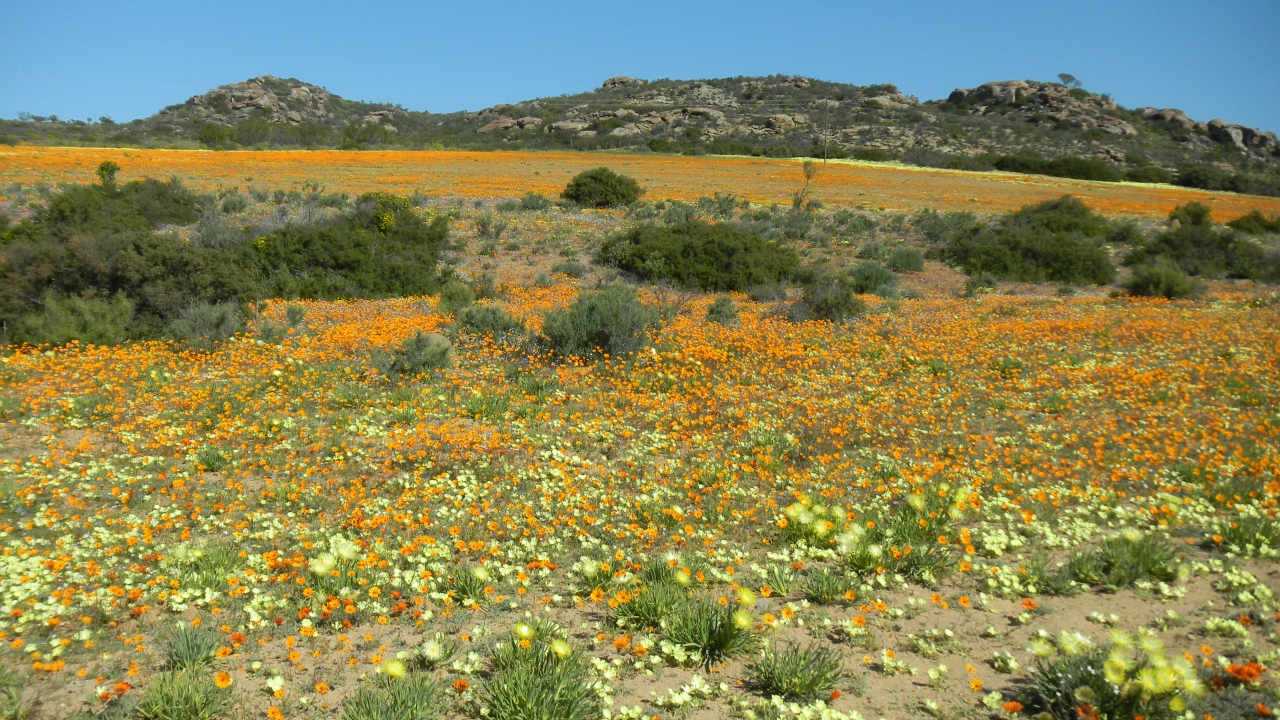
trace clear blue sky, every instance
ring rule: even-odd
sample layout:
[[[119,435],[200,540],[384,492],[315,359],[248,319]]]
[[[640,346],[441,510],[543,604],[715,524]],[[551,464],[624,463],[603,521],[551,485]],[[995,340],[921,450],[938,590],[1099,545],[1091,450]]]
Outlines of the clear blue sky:
[[[127,2],[6,0],[0,15],[0,117],[14,117],[20,112],[80,119],[105,115],[120,121],[141,117],[214,87],[262,74],[296,77],[352,99],[398,103],[411,110],[450,111],[591,89],[610,75],[685,79],[784,73],[859,84],[890,82],[923,100],[944,97],[953,89],[1001,79],[1052,79],[1060,72],[1073,73],[1092,91],[1109,93],[1124,106],[1180,107],[1198,120],[1217,118],[1280,132],[1280,4],[1277,0],[1011,1],[933,2],[790,1],[750,2],[349,2]]]

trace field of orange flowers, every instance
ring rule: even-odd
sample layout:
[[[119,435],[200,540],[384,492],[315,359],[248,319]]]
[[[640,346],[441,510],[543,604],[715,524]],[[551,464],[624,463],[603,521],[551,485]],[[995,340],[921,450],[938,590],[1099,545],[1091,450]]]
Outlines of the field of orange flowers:
[[[1139,629],[1210,671],[1275,660],[1273,546],[1223,540],[1224,529],[1246,518],[1272,524],[1278,491],[1280,305],[1241,293],[1195,304],[1105,299],[930,298],[880,306],[856,324],[792,323],[743,298],[740,326],[727,328],[704,320],[706,298],[685,306],[632,362],[561,363],[525,348],[461,335],[453,368],[420,382],[394,384],[368,370],[369,353],[450,323],[431,298],[300,305],[306,316],[278,345],[246,337],[203,355],[162,343],[17,352],[2,360],[6,412],[0,624],[8,664],[22,673],[38,718],[124,705],[163,670],[165,634],[177,623],[203,628],[215,639],[204,673],[236,691],[241,712],[278,717],[334,715],[369,678],[399,673],[424,641],[459,645],[456,655],[435,670],[451,714],[476,712],[489,642],[521,620],[553,618],[566,628],[570,651],[591,656],[591,681],[609,717],[915,717],[939,707],[1011,718],[1022,705],[1013,699],[1042,631],[1067,653],[1074,633],[1105,640],[1110,628]],[[845,655],[846,677],[824,702],[770,704],[740,686],[741,660],[708,675],[685,669],[687,656],[657,632],[617,626],[608,619],[636,595],[639,576],[654,566],[682,568],[693,591],[741,604],[756,637],[829,642]],[[1179,555],[1177,578],[1104,594],[1052,597],[1036,586],[1036,566],[1121,532],[1170,535]],[[871,551],[878,558],[841,597],[821,598],[804,584],[809,573]],[[512,287],[500,304],[525,317],[567,303],[579,290],[566,279],[548,287]],[[937,533],[926,548],[887,540],[871,548],[868,531],[905,513]],[[284,323],[285,307],[277,302],[265,315]],[[477,577],[480,591],[458,591]]]
[[[603,164],[637,178],[653,199],[666,198],[690,201],[717,193],[732,194],[759,203],[788,202],[800,181],[800,161],[757,158],[549,152],[352,151],[262,151],[244,152],[34,147],[20,146],[0,149],[0,183],[76,183],[92,181],[97,163],[110,159],[125,168],[121,179],[175,176],[204,189],[255,185],[269,189],[296,187],[307,181],[320,184],[330,191],[411,193],[416,190],[439,195],[490,198],[519,196],[529,191],[555,196],[572,175]],[[980,173],[834,160],[824,166],[814,182],[814,194],[828,204],[910,211],[926,208],[997,213],[1072,193],[1103,214],[1163,218],[1174,207],[1194,200],[1210,206],[1221,223],[1255,210],[1272,217],[1280,213],[1280,199],[1127,183],[1106,183],[1003,173]]]
[[[789,320],[783,305],[735,295],[737,322],[710,321],[711,295],[642,287],[641,301],[662,308],[662,321],[636,356],[591,362],[556,357],[528,338],[468,334],[434,296],[346,302],[274,301],[258,308],[250,331],[202,352],[168,342],[6,349],[0,357],[0,718],[429,720],[433,718],[906,720],[914,717],[1193,720],[1271,716],[1280,696],[1273,670],[1280,661],[1280,519],[1280,299],[1271,287],[1216,281],[1200,299],[1174,302],[1022,286],[962,297],[960,275],[934,264],[905,276],[902,299],[867,298],[868,311],[847,323]],[[23,149],[0,150],[0,179],[21,183],[80,180],[98,160],[115,156],[131,175],[178,175],[203,186],[291,187],[308,180],[339,190],[422,188],[441,195],[422,212],[451,214],[463,274],[496,276],[496,304],[538,330],[542,317],[610,277],[604,268],[563,269],[625,221],[610,211],[498,211],[512,222],[502,243],[477,229],[495,206],[461,201],[558,190],[567,174],[603,161],[594,155],[430,153],[225,153]],[[822,170],[818,197],[833,204],[966,208],[971,192],[993,211],[1073,190],[1110,214],[1159,215],[1172,203],[1210,196],[1180,190],[959,174],[849,164]],[[773,202],[798,186],[795,164],[764,159],[616,157],[659,196],[695,198],[723,191]],[[419,332],[449,337],[451,365],[404,380],[380,374],[376,358]],[[1270,199],[1216,195],[1218,212],[1278,211]],[[848,238],[804,250],[837,263],[855,251]],[[538,694],[553,679],[578,704],[569,710]],[[263,204],[234,217],[245,222],[289,207]],[[957,183],[947,200],[933,183]]]

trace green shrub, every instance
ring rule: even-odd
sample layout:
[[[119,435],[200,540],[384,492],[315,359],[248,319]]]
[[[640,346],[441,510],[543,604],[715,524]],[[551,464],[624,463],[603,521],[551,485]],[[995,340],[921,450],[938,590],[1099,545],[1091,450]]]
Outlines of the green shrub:
[[[738,320],[739,312],[737,307],[729,296],[720,296],[709,306],[706,315],[707,321],[723,325],[732,325],[736,324]]]
[[[519,200],[519,208],[524,211],[540,211],[548,209],[551,205],[551,201],[543,195],[536,193],[528,193]]]
[[[588,268],[583,264],[575,260],[566,260],[554,264],[551,268],[552,272],[566,275],[575,278],[582,278],[587,274]]]
[[[2,669],[0,673],[0,720],[24,720],[26,712],[22,698],[22,690],[25,685],[22,678],[18,677],[8,669]]]
[[[667,621],[665,635],[667,639],[691,653],[696,653],[704,667],[711,668],[749,649],[755,643],[750,631],[754,623],[750,614],[743,610],[736,610],[731,606],[722,606],[711,600],[701,599],[683,604]]]
[[[207,445],[200,448],[195,455],[195,461],[204,472],[219,472],[230,465],[229,459],[216,447]]]
[[[615,283],[581,295],[570,308],[548,312],[544,317],[543,332],[552,348],[563,356],[586,356],[602,353],[615,357],[630,354],[645,345],[648,328],[656,321],[656,312],[640,303],[633,289],[625,285]]]
[[[1209,190],[1273,196],[1280,195],[1280,177],[1273,173],[1231,172],[1212,165],[1191,163],[1185,163],[1178,166],[1174,184],[1186,187],[1191,187]]]
[[[231,705],[229,693],[217,687],[207,673],[197,670],[161,673],[151,678],[134,708],[134,714],[142,720],[213,720],[220,717]]]
[[[445,284],[441,290],[436,306],[437,312],[448,313],[455,312],[473,304],[476,299],[476,293],[465,284],[457,280],[451,280]]]
[[[781,643],[765,650],[760,657],[747,668],[748,681],[753,688],[767,697],[780,696],[789,700],[808,700],[829,695],[844,675],[842,658],[838,651],[830,647],[818,646],[801,647],[797,644]]]
[[[1214,226],[1208,207],[1196,202],[1177,207],[1170,214],[1170,219],[1178,221],[1166,231],[1134,248],[1125,258],[1125,263],[1132,266],[1149,264],[1161,255],[1167,257],[1188,274],[1194,276],[1223,276],[1280,282],[1280,257],[1266,252],[1261,246],[1231,229]]]
[[[632,272],[647,280],[669,280],[680,286],[708,290],[744,290],[751,286],[782,281],[797,267],[798,259],[791,250],[729,224],[710,224],[698,221],[689,221],[678,225],[665,227],[641,225],[609,238],[602,245],[599,256],[601,262]]]
[[[449,219],[442,215],[428,222],[415,212],[406,198],[376,193],[360,196],[352,210],[333,223],[311,226],[287,226],[241,246],[241,262],[256,272],[265,297],[329,299],[392,297],[435,293],[438,283],[436,272],[438,254],[449,233]]]
[[[853,292],[861,294],[872,294],[884,297],[890,297],[895,293],[898,282],[897,275],[879,262],[871,261],[865,261],[855,266],[850,272],[850,277],[853,283]]]
[[[1054,282],[1076,284],[1108,284],[1115,278],[1115,268],[1106,249],[1098,239],[1106,236],[1110,228],[1105,220],[1095,215],[1076,198],[1065,196],[1059,199],[1024,208],[1005,217],[1000,225],[975,227],[951,235],[941,250],[942,258],[971,274],[986,272],[1003,279],[1037,282]]]
[[[858,286],[852,278],[834,273],[820,273],[805,284],[804,293],[794,310],[804,311],[797,314],[793,313],[793,319],[800,320],[811,318],[836,321],[859,315],[866,311],[866,303],[855,296]]]
[[[362,687],[343,702],[342,720],[431,720],[439,715],[442,708],[442,692],[440,686],[424,673],[414,672],[398,678],[383,674],[377,677],[374,687]]]
[[[786,287],[779,282],[749,286],[745,291],[749,298],[754,302],[775,302],[781,300],[785,300],[787,296]]]
[[[886,262],[887,267],[896,272],[921,272],[924,268],[924,260],[921,252],[912,248],[900,247],[891,254]]]
[[[171,337],[195,349],[207,351],[245,329],[244,323],[239,306],[233,303],[214,303],[201,302],[191,305],[170,323],[168,330]]]
[[[607,168],[601,167],[581,173],[573,178],[562,193],[562,198],[586,207],[610,207],[630,204],[638,201],[643,193],[642,189],[634,179],[618,174]]]
[[[429,373],[449,367],[453,360],[453,349],[451,343],[440,334],[426,334],[419,331],[407,339],[386,358],[381,364],[389,376],[402,379],[414,377],[423,373]]]
[[[1144,183],[1153,183],[1168,184],[1173,182],[1174,176],[1172,172],[1163,168],[1152,166],[1136,168],[1130,170],[1125,173],[1124,179],[1131,182]]]
[[[1115,181],[1120,179],[1114,169],[1105,161],[1082,158],[1061,158],[1048,160],[1030,156],[1002,156],[995,159],[994,167],[1001,171],[1101,181]]]
[[[1226,223],[1230,227],[1250,235],[1280,234],[1280,215],[1269,219],[1255,209],[1248,214]]]
[[[996,289],[999,280],[992,274],[988,272],[979,272],[970,276],[966,281],[964,292],[965,296],[971,297],[982,291],[990,291]]]
[[[883,260],[889,253],[888,247],[882,242],[878,240],[869,240],[860,246],[857,253],[857,258],[872,260]]]
[[[475,334],[500,335],[519,333],[523,332],[525,328],[524,323],[502,308],[492,305],[476,306],[472,305],[457,312],[456,316],[460,325],[467,331]]]
[[[60,296],[48,291],[43,298],[41,310],[22,317],[13,329],[15,339],[36,344],[48,343],[64,344],[73,340],[98,345],[114,345],[128,340],[134,319],[134,303],[122,293],[109,300],[89,299],[77,296]]]
[[[1147,263],[1134,268],[1132,274],[1124,283],[1124,287],[1130,294],[1149,297],[1164,297],[1170,299],[1192,297],[1196,292],[1196,283],[1172,261],[1164,256],[1158,256]]]

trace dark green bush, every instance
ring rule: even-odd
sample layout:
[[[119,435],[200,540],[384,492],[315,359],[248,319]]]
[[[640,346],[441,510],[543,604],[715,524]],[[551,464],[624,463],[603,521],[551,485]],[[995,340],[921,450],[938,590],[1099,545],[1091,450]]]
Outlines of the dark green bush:
[[[599,255],[599,261],[637,274],[647,280],[669,280],[680,286],[708,290],[744,290],[748,287],[781,281],[790,275],[798,263],[795,252],[729,224],[710,224],[692,220],[676,226],[663,227],[647,225],[638,226],[610,238],[603,243]]]
[[[1215,226],[1208,207],[1196,202],[1177,207],[1170,214],[1170,220],[1176,220],[1169,229],[1135,248],[1125,257],[1125,263],[1134,266],[1150,264],[1157,257],[1164,256],[1176,263],[1183,271],[1192,276],[1222,276],[1263,280],[1274,282],[1280,280],[1280,258],[1273,254],[1268,254],[1261,246],[1232,229]]]
[[[1243,172],[1233,172],[1211,165],[1188,163],[1178,166],[1174,184],[1182,186],[1217,191],[1224,191],[1251,194],[1274,196],[1280,195],[1280,177],[1274,171],[1270,174]]]
[[[971,274],[986,272],[1003,279],[1037,282],[1054,282],[1076,284],[1106,284],[1114,281],[1115,269],[1108,252],[1098,239],[1108,233],[1110,226],[1106,221],[1095,215],[1076,198],[1065,196],[1059,199],[1024,208],[1005,217],[1000,224],[984,227],[971,227],[951,235],[940,253],[945,260]]]
[[[990,273],[986,272],[979,272],[970,276],[966,281],[964,293],[966,296],[971,297],[984,290],[993,290],[997,287],[998,279]]]
[[[1132,295],[1152,297],[1163,297],[1171,299],[1190,297],[1196,293],[1196,283],[1172,261],[1164,256],[1159,256],[1145,264],[1135,267],[1131,276],[1123,285]]]
[[[570,308],[548,312],[544,317],[543,332],[552,348],[563,356],[588,356],[602,353],[614,357],[629,354],[641,348],[645,344],[649,327],[656,321],[656,312],[640,303],[633,289],[625,285],[615,283],[581,295]]]
[[[994,164],[995,168],[1002,171],[1101,181],[1115,181],[1120,179],[1113,167],[1104,161],[1082,158],[1061,158],[1048,160],[1031,156],[1002,156],[995,159]]]
[[[1126,171],[1124,179],[1131,182],[1144,183],[1155,183],[1168,184],[1173,182],[1174,176],[1172,172],[1163,168],[1152,166],[1136,168]]]
[[[1251,235],[1280,234],[1280,215],[1269,219],[1256,210],[1227,223],[1229,227]]]
[[[892,270],[896,272],[921,272],[924,268],[924,264],[923,255],[917,250],[913,248],[900,247],[891,254],[886,262],[887,266]]]
[[[439,284],[436,269],[438,254],[448,235],[450,221],[442,215],[429,223],[416,213],[405,198],[378,193],[363,196],[357,200],[355,209],[333,224],[305,227],[288,226],[241,246],[241,263],[257,272],[265,297],[326,299],[369,298],[431,294]]]
[[[500,335],[524,332],[524,323],[500,307],[489,305],[478,306],[474,305],[463,309],[455,313],[459,323],[466,331],[477,334]]]
[[[638,201],[643,193],[642,189],[634,179],[616,173],[605,167],[601,167],[581,173],[573,178],[562,193],[562,198],[586,207],[611,207],[630,204]]]

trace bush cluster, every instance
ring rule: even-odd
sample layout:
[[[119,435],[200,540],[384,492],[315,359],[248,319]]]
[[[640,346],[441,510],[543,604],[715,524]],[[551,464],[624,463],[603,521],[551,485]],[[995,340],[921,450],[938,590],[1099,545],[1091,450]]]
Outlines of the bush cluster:
[[[1111,225],[1071,195],[1024,208],[1003,218],[1001,222],[987,226],[967,225],[946,233],[946,242],[939,252],[945,260],[971,274],[988,273],[1002,279],[1036,282],[1054,282],[1076,284],[1108,284],[1114,280],[1116,271],[1109,252],[1102,242]]]
[[[195,195],[175,181],[140,180],[117,185],[114,168],[103,163],[100,184],[73,187],[53,196],[47,208],[0,234],[0,319],[8,329],[7,342],[62,343],[74,340],[102,344],[169,336],[203,347],[244,329],[239,304],[267,297],[333,299],[426,294],[438,287],[437,258],[449,231],[447,219],[426,220],[411,209],[407,199],[381,194],[365,195],[337,219],[309,224],[286,224],[250,240],[242,230],[228,228],[217,216],[215,200]],[[165,227],[202,221],[196,241],[187,242]],[[209,234],[217,235],[218,242],[203,242]]]
[[[1032,156],[1015,155],[997,157],[994,162],[995,169],[1008,172],[1045,175],[1049,176],[1113,182],[1121,179],[1112,166],[1103,161],[1083,158],[1072,158],[1044,159]]]
[[[798,264],[798,257],[789,249],[729,224],[710,224],[699,221],[689,221],[673,226],[641,225],[606,239],[601,248],[598,261],[635,273],[645,280],[668,280],[680,286],[705,290],[744,290],[749,287],[777,282],[789,277]]]
[[[1243,278],[1274,282],[1280,281],[1280,255],[1269,251],[1232,228],[1214,225],[1208,207],[1195,201],[1176,208],[1170,214],[1170,228],[1136,247],[1126,256],[1125,263],[1134,266],[1154,268],[1157,258],[1167,258],[1182,272],[1194,276]],[[1249,218],[1245,225],[1252,228],[1255,218]]]

